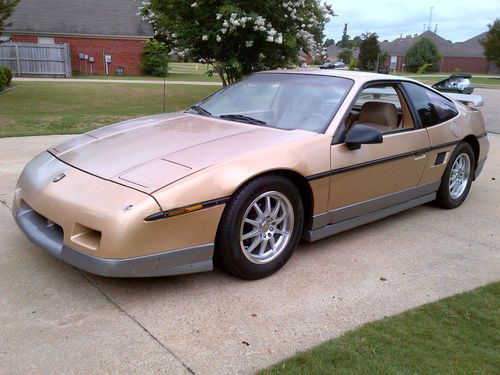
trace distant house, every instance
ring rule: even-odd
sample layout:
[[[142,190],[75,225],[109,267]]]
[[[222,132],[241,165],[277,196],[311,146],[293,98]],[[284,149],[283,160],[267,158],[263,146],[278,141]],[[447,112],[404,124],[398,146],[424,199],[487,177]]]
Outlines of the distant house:
[[[11,42],[24,42],[46,44],[56,44],[65,43],[69,44],[72,68],[73,72],[89,73],[91,64],[93,73],[113,74],[118,70],[123,70],[123,74],[141,75],[140,64],[140,58],[145,42],[152,38],[154,34],[152,26],[137,16],[138,8],[143,1],[137,0],[92,0],[78,1],[56,0],[22,0],[17,6],[13,15],[7,22],[10,26],[6,27],[4,34],[10,37]]]
[[[441,55],[438,67],[439,71],[448,72],[459,71],[477,73],[486,73],[493,69],[483,55],[484,48],[479,41],[485,37],[485,33],[479,35],[463,42],[454,43],[441,37],[432,31],[428,30],[417,36],[410,36],[398,38],[390,42],[386,41],[378,43],[381,49],[389,54],[388,66],[390,64],[391,70],[404,71],[404,60],[406,54],[413,44],[422,38],[427,38],[433,41],[436,45]]]
[[[327,47],[327,57],[328,61],[332,62],[336,62],[340,60],[337,55],[344,49],[334,45],[331,46]],[[353,58],[358,59],[359,53],[359,49],[357,48],[352,49]],[[342,61],[347,64],[350,62],[348,61]]]

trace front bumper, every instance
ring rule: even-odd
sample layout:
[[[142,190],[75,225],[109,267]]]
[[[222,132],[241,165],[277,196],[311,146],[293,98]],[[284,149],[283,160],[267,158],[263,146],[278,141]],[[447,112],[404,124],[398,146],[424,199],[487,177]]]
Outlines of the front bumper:
[[[24,234],[34,243],[55,257],[73,266],[93,274],[110,277],[144,277],[167,276],[209,271],[213,269],[212,259],[214,247],[214,243],[143,256],[123,259],[109,259],[96,257],[79,251],[63,243],[63,231],[61,227],[39,214],[27,205],[23,207],[16,207],[13,211],[13,215],[17,224]]]
[[[217,226],[225,205],[219,205],[191,213],[149,223],[145,218],[162,209],[151,196],[124,186],[96,177],[65,164],[45,151],[27,165],[20,176],[15,192],[12,212],[16,222],[25,235],[36,244],[54,256],[76,267],[98,275],[117,277],[141,277],[173,275],[211,270],[215,235]]]

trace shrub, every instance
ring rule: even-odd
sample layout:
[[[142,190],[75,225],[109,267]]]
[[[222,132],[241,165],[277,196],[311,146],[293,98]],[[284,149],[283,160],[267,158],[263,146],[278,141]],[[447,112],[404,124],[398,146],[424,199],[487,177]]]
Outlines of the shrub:
[[[338,59],[343,60],[341,61],[347,64],[351,60],[352,56],[352,50],[350,49],[344,48],[346,49],[341,50],[337,56]]]
[[[323,64],[323,59],[316,57],[313,60],[313,65],[319,65]]]
[[[351,70],[355,70],[357,66],[358,63],[356,59],[355,58],[351,58],[348,65],[350,71]]]
[[[433,71],[434,65],[432,64],[427,63],[418,68],[417,73],[418,74],[423,74],[430,73]]]
[[[0,92],[2,91],[6,88],[7,84],[7,78],[3,71],[4,70],[0,70]]]
[[[410,72],[415,72],[421,67],[425,64],[431,64],[433,69],[436,65],[440,57],[438,49],[434,42],[427,38],[422,38],[415,43],[408,51],[406,55],[405,60],[406,67]]]
[[[168,71],[168,61],[167,48],[165,43],[157,41],[153,39],[145,45],[144,49],[142,53],[140,66],[144,74],[158,76],[162,76],[167,75]]]
[[[12,72],[9,68],[2,66],[0,66],[0,71],[5,75],[6,79],[6,85],[9,86],[12,80],[13,74],[12,76]]]

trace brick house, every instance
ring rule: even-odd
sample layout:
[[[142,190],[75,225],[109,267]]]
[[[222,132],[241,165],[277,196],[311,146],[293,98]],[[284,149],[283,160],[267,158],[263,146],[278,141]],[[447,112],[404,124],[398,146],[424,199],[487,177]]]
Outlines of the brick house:
[[[13,15],[6,23],[12,23],[4,30],[4,34],[13,42],[24,42],[44,44],[54,44],[65,43],[69,45],[72,69],[74,73],[90,74],[91,67],[94,74],[114,74],[118,68],[123,68],[125,74],[140,75],[140,56],[146,42],[153,37],[154,33],[151,25],[143,21],[137,13],[142,0],[94,0],[78,1],[56,0],[22,0],[17,6]]]
[[[334,45],[327,47],[327,60],[331,62],[336,62],[341,60],[338,57],[338,55],[344,48],[339,47]],[[352,51],[352,56],[357,60],[359,57],[359,48],[353,48]],[[350,62],[348,61],[344,61],[344,63],[348,64]]]
[[[476,73],[488,73],[496,68],[491,66],[483,55],[484,49],[480,42],[486,35],[486,32],[463,42],[458,42],[454,43],[441,37],[432,31],[428,30],[417,36],[410,36],[398,38],[390,42],[386,41],[379,43],[381,50],[385,51],[390,55],[387,65],[390,65],[391,70],[404,71],[404,60],[407,52],[413,44],[422,38],[427,38],[435,43],[442,57],[438,63],[438,70],[441,72],[449,72],[458,71]]]

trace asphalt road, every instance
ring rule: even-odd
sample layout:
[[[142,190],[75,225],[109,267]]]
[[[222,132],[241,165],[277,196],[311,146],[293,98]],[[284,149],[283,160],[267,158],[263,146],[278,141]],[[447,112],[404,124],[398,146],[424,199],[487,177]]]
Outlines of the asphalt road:
[[[0,373],[92,373],[243,374],[252,372],[367,322],[375,320],[500,279],[500,135],[490,134],[491,154],[482,175],[474,184],[466,203],[456,210],[441,210],[428,204],[383,220],[313,243],[301,243],[291,260],[280,272],[266,279],[252,282],[238,280],[219,271],[195,275],[150,279],[108,279],[89,275],[56,260],[39,249],[22,235],[11,218],[10,208],[15,181],[25,163],[39,152],[65,138],[61,136],[10,138],[0,140]],[[499,129],[498,115],[487,111],[488,129]],[[486,110],[498,111],[498,97],[487,100]]]

